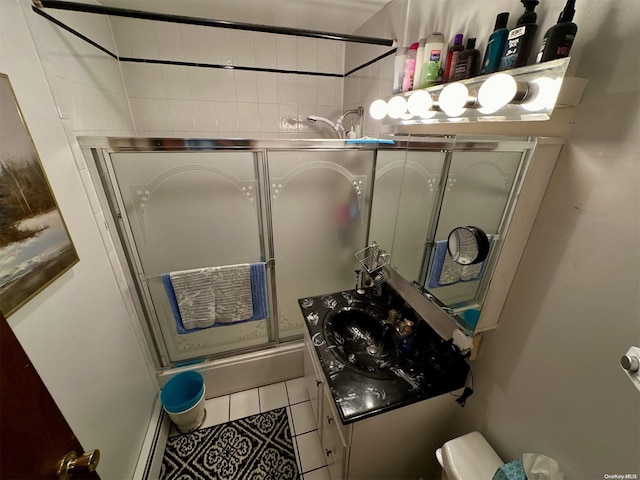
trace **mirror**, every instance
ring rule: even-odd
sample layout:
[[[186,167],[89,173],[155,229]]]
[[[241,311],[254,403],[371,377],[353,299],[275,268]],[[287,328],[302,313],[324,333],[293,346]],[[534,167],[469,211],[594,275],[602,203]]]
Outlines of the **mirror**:
[[[448,313],[465,330],[472,333],[478,320],[494,268],[534,143],[526,139],[498,137],[490,138],[458,138],[452,139],[408,139],[404,142],[396,141],[396,148],[378,149],[369,241],[374,241],[391,254],[391,264],[399,274]]]

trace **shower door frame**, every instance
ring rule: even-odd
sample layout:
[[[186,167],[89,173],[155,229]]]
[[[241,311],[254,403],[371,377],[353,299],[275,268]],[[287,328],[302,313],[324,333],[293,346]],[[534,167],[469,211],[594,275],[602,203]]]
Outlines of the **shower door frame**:
[[[215,359],[262,350],[302,339],[302,334],[279,339],[275,251],[271,205],[271,186],[269,182],[269,151],[372,151],[374,175],[377,149],[377,144],[348,144],[342,140],[269,140],[213,139],[97,137],[82,137],[78,139],[95,185],[100,185],[103,190],[97,189],[108,230],[114,232],[119,241],[113,241],[129,290],[138,294],[131,295],[138,317],[143,320],[146,328],[142,328],[147,344],[154,348],[156,355],[152,357],[157,370],[169,369],[179,365],[203,359]],[[135,242],[117,182],[110,154],[125,153],[168,153],[175,152],[219,153],[241,151],[252,153],[259,191],[256,207],[261,257],[267,264],[269,315],[267,322],[267,343],[205,355],[195,354],[192,360],[172,361],[164,339]],[[407,145],[401,142],[391,148],[406,149]],[[367,221],[365,238],[369,237],[369,225]],[[366,216],[370,217],[371,201]],[[373,188],[368,196],[373,195]]]

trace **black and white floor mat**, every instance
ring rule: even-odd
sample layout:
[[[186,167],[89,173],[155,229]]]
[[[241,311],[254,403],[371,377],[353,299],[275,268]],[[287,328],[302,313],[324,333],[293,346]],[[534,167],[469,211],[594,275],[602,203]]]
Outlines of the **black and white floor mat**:
[[[281,408],[197,431],[169,438],[166,446],[160,478],[166,480],[292,480],[297,478],[298,472],[293,442],[285,408]]]

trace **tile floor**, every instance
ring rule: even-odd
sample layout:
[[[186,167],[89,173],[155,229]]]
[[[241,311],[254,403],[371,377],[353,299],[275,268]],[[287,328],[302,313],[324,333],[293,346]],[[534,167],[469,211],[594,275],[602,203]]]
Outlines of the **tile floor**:
[[[206,400],[206,419],[201,428],[205,428],[281,407],[286,407],[296,455],[301,480],[328,480],[329,476],[323,451],[305,383],[303,377],[291,380]],[[173,425],[169,436],[178,434]]]

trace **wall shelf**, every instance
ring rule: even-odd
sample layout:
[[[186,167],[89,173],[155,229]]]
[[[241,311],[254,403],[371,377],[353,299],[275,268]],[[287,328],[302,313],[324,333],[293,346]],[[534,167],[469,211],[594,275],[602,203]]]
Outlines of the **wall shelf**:
[[[542,121],[549,120],[555,107],[578,105],[587,80],[575,77],[564,78],[571,58],[564,58],[548,62],[513,69],[399,94],[375,101],[371,105],[369,111],[371,116],[386,125],[418,125],[493,122]]]

